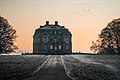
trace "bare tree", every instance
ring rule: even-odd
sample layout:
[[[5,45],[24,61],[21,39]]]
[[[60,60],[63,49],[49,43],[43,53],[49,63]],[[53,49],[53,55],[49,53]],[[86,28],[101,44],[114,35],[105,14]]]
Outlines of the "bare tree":
[[[14,42],[17,36],[16,34],[16,30],[14,29],[13,28],[8,22],[7,19],[4,18],[0,16],[0,55],[2,53],[6,53],[15,52],[16,48],[17,50],[18,48],[15,44],[14,46]]]

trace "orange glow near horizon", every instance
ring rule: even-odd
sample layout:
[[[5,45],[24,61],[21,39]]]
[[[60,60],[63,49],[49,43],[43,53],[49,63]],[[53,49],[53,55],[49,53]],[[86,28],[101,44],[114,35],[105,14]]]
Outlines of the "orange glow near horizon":
[[[32,52],[33,36],[35,29],[39,28],[40,25],[44,25],[46,20],[49,20],[51,24],[54,24],[54,21],[58,21],[60,25],[62,25],[69,29],[72,34],[72,47],[73,51],[87,52],[91,52],[90,51],[91,42],[96,40],[101,30],[106,26],[108,22],[112,21],[112,19],[119,18],[120,16],[120,4],[119,6],[120,0],[35,0],[0,0],[0,15],[7,19],[8,21],[17,31],[18,38],[17,39],[16,44],[19,48],[19,51],[24,52]]]

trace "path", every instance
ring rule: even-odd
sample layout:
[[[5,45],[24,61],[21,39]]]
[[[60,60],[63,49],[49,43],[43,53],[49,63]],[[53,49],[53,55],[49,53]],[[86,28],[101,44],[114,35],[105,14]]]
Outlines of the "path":
[[[66,75],[64,67],[61,60],[61,56],[59,55],[52,55],[50,58],[40,70],[39,69],[35,75],[25,79],[23,80],[72,80]]]

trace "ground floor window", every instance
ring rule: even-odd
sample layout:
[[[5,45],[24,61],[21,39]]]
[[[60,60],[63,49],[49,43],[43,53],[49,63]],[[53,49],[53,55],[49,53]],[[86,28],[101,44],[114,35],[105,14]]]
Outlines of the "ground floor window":
[[[61,49],[61,45],[59,45],[59,49]]]
[[[67,44],[66,49],[69,49],[69,46]]]
[[[50,49],[53,49],[53,45],[52,46],[51,44]]]
[[[57,46],[55,46],[55,50],[57,50]]]
[[[44,48],[45,49],[48,47],[45,45]]]

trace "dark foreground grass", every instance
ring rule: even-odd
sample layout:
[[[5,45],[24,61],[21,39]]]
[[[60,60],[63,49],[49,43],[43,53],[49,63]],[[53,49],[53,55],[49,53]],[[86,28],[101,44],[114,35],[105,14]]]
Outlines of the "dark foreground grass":
[[[42,55],[0,55],[0,80],[9,80],[7,79],[12,80],[19,80],[23,78],[25,78],[32,75],[35,70],[48,58],[48,56]]]
[[[63,60],[66,68],[66,72],[67,72],[69,76],[75,80],[120,80],[113,71],[114,70],[112,70],[109,68],[103,65],[99,64],[89,63],[88,61],[88,63],[83,61],[79,61],[81,60],[74,57],[68,56],[63,56]],[[95,57],[91,55],[90,57],[91,59],[94,58],[94,61],[100,58],[99,56],[99,55]],[[103,61],[103,62],[107,62],[104,60],[108,60],[107,58],[108,56],[101,58]],[[89,58],[86,58],[88,57],[84,58],[84,60]],[[78,58],[82,58],[84,57],[80,57]],[[119,66],[119,61],[118,63]],[[117,59],[119,60],[119,58]],[[112,59],[111,60],[112,62]]]

